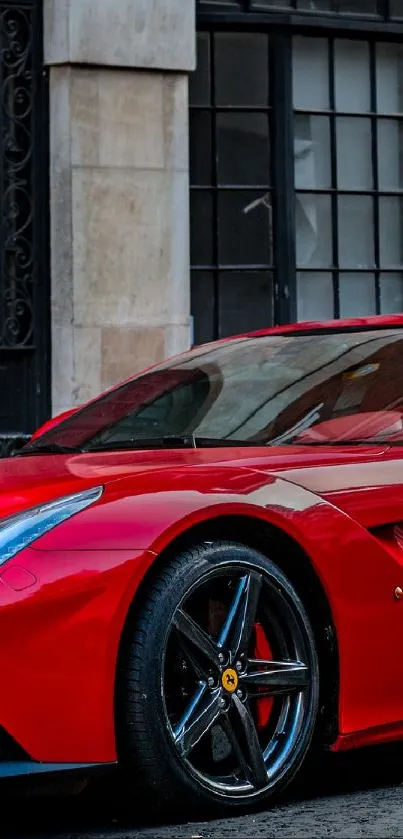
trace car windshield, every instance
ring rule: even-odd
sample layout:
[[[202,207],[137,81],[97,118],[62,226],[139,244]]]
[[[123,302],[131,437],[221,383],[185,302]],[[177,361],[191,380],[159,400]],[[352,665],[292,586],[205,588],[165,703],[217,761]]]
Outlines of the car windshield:
[[[394,442],[400,444],[403,440],[403,330],[395,329],[361,331],[281,334],[246,337],[200,347],[133,378],[78,411],[33,443],[29,450],[41,447],[43,451],[60,449],[103,450],[135,447],[150,448],[167,445],[292,445],[320,445]]]

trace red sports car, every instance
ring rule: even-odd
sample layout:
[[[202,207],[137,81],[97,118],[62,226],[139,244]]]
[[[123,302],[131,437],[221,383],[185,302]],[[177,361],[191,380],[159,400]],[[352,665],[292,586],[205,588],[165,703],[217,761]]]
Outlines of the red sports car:
[[[8,776],[121,763],[136,796],[151,793],[157,806],[178,803],[235,811],[269,802],[301,766],[313,740],[334,751],[403,738],[403,315],[284,327],[201,346],[133,378],[51,424],[15,457],[0,462],[0,775]]]

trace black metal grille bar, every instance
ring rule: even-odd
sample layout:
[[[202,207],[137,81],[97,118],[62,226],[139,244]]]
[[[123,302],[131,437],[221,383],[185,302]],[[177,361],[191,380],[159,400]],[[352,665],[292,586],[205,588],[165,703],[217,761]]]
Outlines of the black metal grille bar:
[[[49,168],[48,79],[43,64],[43,12],[41,0],[0,0],[0,362],[0,394],[1,400],[0,429],[28,429],[36,427],[49,416],[50,362],[49,225]]]
[[[20,6],[0,3],[0,32],[1,54],[0,66],[1,108],[0,154],[2,163],[1,170],[1,194],[2,200],[0,232],[1,283],[0,288],[0,347],[15,349],[33,347],[35,342],[34,325],[34,289],[35,285],[33,179],[33,116],[35,96],[35,75],[33,41],[33,20],[34,10],[25,4]]]

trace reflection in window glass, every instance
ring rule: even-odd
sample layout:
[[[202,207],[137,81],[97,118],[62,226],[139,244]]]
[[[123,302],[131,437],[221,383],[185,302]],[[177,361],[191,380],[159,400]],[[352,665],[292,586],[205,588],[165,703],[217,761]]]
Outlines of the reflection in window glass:
[[[307,114],[295,114],[295,149],[294,153],[295,163],[295,188],[300,189],[307,189],[330,188],[331,184],[330,131],[330,122],[328,117],[315,116]]]
[[[339,278],[340,310],[340,317],[358,317],[364,315],[376,315],[375,277],[372,273],[340,273]]]
[[[218,177],[219,184],[261,185],[270,184],[269,130],[269,122],[268,115],[264,113],[254,113],[248,114],[236,112],[217,114]]]
[[[206,191],[192,191],[190,198],[191,234],[191,247],[194,265],[210,265],[213,261],[213,229],[211,223],[213,205],[212,194]]]
[[[392,114],[401,113],[403,109],[403,47],[398,44],[385,42],[377,45],[376,55],[377,83],[377,109],[379,113]]]
[[[219,261],[221,265],[272,265],[272,222],[271,201],[270,194],[248,191],[220,191],[218,199]]]
[[[273,295],[272,276],[270,272],[257,271],[253,272],[245,272],[222,272],[220,276],[219,306],[220,318],[220,336],[224,337],[238,334],[244,332],[246,323],[249,331],[264,329],[273,319]]]
[[[214,277],[212,272],[202,271],[191,271],[191,311],[199,313],[193,324],[193,343],[196,345],[214,340]]]
[[[368,42],[355,40],[345,40],[335,39],[335,87],[336,107],[338,111],[361,114],[359,113],[371,111],[369,46]]]
[[[297,193],[296,198],[296,242],[297,264],[299,268],[307,267],[330,268],[333,262],[332,251],[332,234],[331,199],[329,195],[310,193],[305,194]]]
[[[328,43],[327,39],[321,38],[295,37],[293,41],[293,101],[295,109],[316,110],[325,110],[329,108],[329,72]]]
[[[380,259],[382,267],[399,267],[403,265],[403,207],[402,198],[390,196],[382,196],[379,200],[380,243]]]
[[[391,273],[383,272],[380,276],[381,310],[381,312],[386,314],[391,313],[399,313],[403,312],[403,273]]]
[[[45,436],[47,440],[65,446],[72,445],[107,449],[115,446],[131,449],[145,438],[144,448],[153,448],[150,437],[155,439],[154,447],[164,447],[163,435],[193,435],[197,438],[209,438],[212,447],[218,441],[234,440],[264,444],[327,442],[377,439],[380,433],[386,440],[391,433],[401,446],[403,439],[403,416],[380,417],[381,412],[400,410],[403,401],[401,384],[403,353],[403,330],[390,330],[285,336],[278,335],[238,340],[210,348],[203,348],[161,365],[125,383],[89,405]],[[367,412],[378,414],[369,425],[365,431],[362,426],[362,414]],[[342,418],[353,421],[340,422]]]
[[[373,199],[369,196],[358,196],[338,195],[339,259],[340,267],[368,269],[374,268],[374,235],[373,212]]]
[[[222,33],[218,32],[215,36],[215,63],[216,105],[222,105],[267,106],[269,101],[269,76],[268,35],[253,33]],[[242,68],[241,73],[234,68]]]
[[[337,171],[338,189],[372,190],[373,186],[372,143],[371,119],[351,117],[338,117],[336,121],[337,161]]]
[[[302,271],[297,273],[297,315],[298,321],[317,320],[325,320],[332,319],[334,314],[333,303],[333,282],[331,273]]]
[[[403,189],[403,123],[401,120],[379,119],[377,124],[378,136],[378,164],[379,186],[380,190],[389,190],[393,191]]]
[[[197,35],[197,70],[189,75],[189,97],[193,105],[209,105],[211,97],[210,96],[210,42],[208,33],[204,32]]]
[[[193,110],[190,114],[190,138],[189,142],[190,166],[192,185],[210,185],[212,181],[212,146],[211,142],[212,138],[211,115],[209,111],[203,111]]]

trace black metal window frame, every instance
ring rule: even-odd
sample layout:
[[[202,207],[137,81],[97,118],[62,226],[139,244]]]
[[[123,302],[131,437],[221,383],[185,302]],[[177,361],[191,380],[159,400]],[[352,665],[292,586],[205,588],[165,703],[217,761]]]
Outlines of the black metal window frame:
[[[365,115],[336,111],[334,95],[334,59],[329,60],[330,109],[323,111],[315,111],[315,116],[326,116],[331,122],[331,186],[327,189],[297,191],[330,195],[332,204],[332,219],[337,213],[338,195],[369,196],[373,199],[374,237],[374,267],[361,269],[341,267],[338,258],[338,224],[332,224],[332,241],[333,261],[329,271],[333,278],[335,316],[340,317],[340,303],[338,281],[340,273],[374,273],[376,286],[376,311],[380,312],[380,271],[402,273],[402,268],[382,267],[380,260],[379,231],[379,197],[403,197],[403,190],[379,190],[377,155],[377,127],[379,120],[390,118],[390,114],[382,114],[377,111],[376,92],[376,42],[384,40],[400,42],[403,35],[403,10],[402,23],[389,21],[389,1],[381,0],[378,4],[379,17],[366,18],[343,15],[279,11],[271,9],[258,13],[252,9],[250,0],[245,1],[243,11],[225,8],[218,3],[207,3],[200,0],[198,7],[198,30],[208,32],[212,43],[216,32],[247,31],[266,32],[270,40],[270,99],[267,110],[276,116],[271,122],[270,142],[272,160],[276,161],[272,171],[271,186],[272,208],[275,221],[273,233],[274,256],[273,265],[248,266],[256,269],[269,268],[274,271],[273,294],[273,324],[289,323],[297,319],[297,271],[295,247],[295,190],[293,149],[295,114],[310,114],[310,111],[294,110],[292,83],[292,44],[294,35],[314,35],[328,38],[331,51],[336,37],[350,37],[366,40],[370,46],[371,111],[364,116],[371,121],[373,179],[373,188],[369,190],[340,190],[337,184],[337,162],[335,133],[336,119],[343,116],[360,117]],[[226,270],[241,269],[245,267],[220,265],[217,240],[217,176],[216,121],[214,114],[218,112],[214,97],[214,71],[211,77],[211,113],[212,172],[210,188],[213,192],[213,212],[214,240],[212,265],[192,265],[194,275],[206,269],[212,271],[214,278],[214,338],[221,337],[219,305],[219,275]],[[314,272],[327,270],[322,267],[305,269]],[[191,191],[201,188],[191,184]],[[264,185],[253,187],[260,192]],[[191,112],[198,109],[191,104]],[[219,184],[220,191],[226,186]]]
[[[370,32],[381,31],[386,35],[402,35],[403,27],[403,12],[398,16],[391,12],[393,0],[376,0],[377,14],[324,12],[298,9],[298,0],[289,0],[290,8],[277,7],[273,4],[266,6],[262,0],[196,0],[197,15],[198,23],[203,25],[212,23],[217,24],[221,23],[234,25],[239,24],[243,26],[248,25],[260,27],[262,25],[300,27],[304,29],[335,29],[345,31]]]

